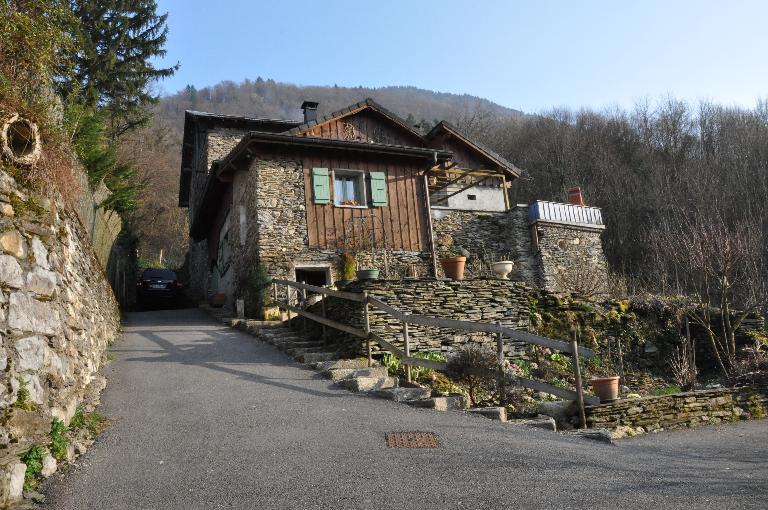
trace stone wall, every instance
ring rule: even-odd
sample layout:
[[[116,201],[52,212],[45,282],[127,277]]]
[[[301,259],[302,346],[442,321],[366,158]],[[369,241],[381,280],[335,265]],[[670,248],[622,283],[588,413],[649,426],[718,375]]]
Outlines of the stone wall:
[[[491,272],[489,264],[502,259],[510,259],[516,262],[513,271],[509,277],[532,286],[540,286],[539,262],[532,246],[526,205],[519,205],[504,213],[483,213],[467,211],[447,211],[433,208],[433,229],[438,255],[445,249],[460,247],[468,251],[472,255],[468,261],[467,272],[468,277],[490,276]],[[474,259],[480,259],[483,263],[477,264]],[[440,277],[443,270],[439,269]]]
[[[443,209],[433,209],[433,230],[438,254],[449,248],[462,248],[470,253],[467,268],[467,277],[490,275],[489,264],[502,258],[512,258],[516,263],[510,278],[522,281],[529,285],[554,292],[578,292],[591,295],[604,293],[607,279],[607,264],[602,248],[601,238],[602,228],[537,221],[530,224],[527,205],[518,205],[506,213],[486,213],[467,211],[451,211]],[[443,276],[441,268],[439,274]]]
[[[364,291],[403,312],[449,319],[500,323],[514,329],[528,330],[528,317],[530,288],[521,283],[506,280],[490,279],[475,279],[462,281],[405,279],[401,281],[377,281],[355,282],[344,289],[355,293]],[[411,350],[449,353],[468,342],[482,343],[495,350],[495,337],[484,333],[473,333],[443,328],[410,325],[409,330]],[[326,301],[326,312],[330,318],[361,328],[363,323],[362,304],[330,297]],[[370,314],[370,329],[397,346],[403,348],[402,327],[398,321],[386,313],[372,308]],[[520,356],[525,344],[506,341],[505,347],[508,357]],[[319,304],[312,309],[319,313]]]
[[[18,474],[24,474],[17,455],[35,444],[47,445],[53,417],[68,423],[78,406],[103,387],[103,378],[97,373],[106,360],[106,350],[119,333],[119,311],[106,277],[90,243],[88,230],[73,211],[19,187],[6,173],[0,172],[0,374],[0,414],[0,506],[19,496]]]
[[[768,400],[768,388],[727,388],[704,390],[654,397],[621,400],[614,403],[585,407],[588,427],[615,429],[623,428],[629,434],[635,434],[666,429],[684,428],[707,424],[744,419],[765,417]]]
[[[535,224],[537,250],[536,255],[539,270],[538,283],[542,288],[555,292],[573,292],[587,297],[605,294],[607,287],[608,268],[601,241],[602,228],[593,228],[538,221]]]

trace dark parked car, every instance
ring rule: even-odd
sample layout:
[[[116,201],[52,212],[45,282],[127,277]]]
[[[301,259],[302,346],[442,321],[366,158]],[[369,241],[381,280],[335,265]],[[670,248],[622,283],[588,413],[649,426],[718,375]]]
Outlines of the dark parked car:
[[[140,310],[152,307],[169,307],[182,306],[184,300],[183,285],[178,279],[176,272],[171,270],[165,269],[150,268],[143,271],[137,284],[136,297],[137,308]]]

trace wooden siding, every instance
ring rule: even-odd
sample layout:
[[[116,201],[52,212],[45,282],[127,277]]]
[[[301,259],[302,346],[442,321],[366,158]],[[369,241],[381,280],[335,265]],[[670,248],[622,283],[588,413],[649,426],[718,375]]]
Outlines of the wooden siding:
[[[454,155],[453,161],[461,168],[486,169],[499,169],[498,165],[488,160],[464,142],[455,138],[449,134],[443,133],[436,137],[430,144],[431,147],[439,148],[451,151]]]
[[[369,217],[372,213],[375,220],[374,239],[377,248],[401,249],[412,251],[424,251],[427,247],[427,224],[424,216],[425,212],[421,169],[416,163],[400,162],[396,163],[367,159],[338,159],[321,155],[320,157],[304,157],[303,163],[309,246],[330,249],[338,249],[343,247],[345,227],[353,238],[361,235],[362,228],[359,222],[353,223],[354,228],[346,227],[352,218]],[[333,204],[315,204],[312,197],[311,170],[314,167],[328,168],[332,172],[336,169],[351,169],[386,172],[388,206],[361,208],[338,207]],[[366,174],[366,195],[370,201],[370,179]],[[335,190],[331,180],[332,196]]]
[[[388,119],[381,114],[369,109],[364,109],[359,112],[331,120],[313,127],[303,133],[303,136],[319,137],[342,140],[374,142],[380,143],[421,147],[425,144],[423,140]]]

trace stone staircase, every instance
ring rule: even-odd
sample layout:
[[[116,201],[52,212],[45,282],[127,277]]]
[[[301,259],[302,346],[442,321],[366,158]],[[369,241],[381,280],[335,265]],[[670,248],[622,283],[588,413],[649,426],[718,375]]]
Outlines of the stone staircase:
[[[368,367],[365,359],[341,359],[343,348],[325,342],[313,334],[292,329],[279,322],[267,322],[219,317],[223,322],[249,333],[274,346],[300,362],[308,365],[341,387],[353,392],[366,393],[372,396],[410,405],[440,411],[463,410],[468,407],[466,400],[463,396],[431,397],[431,388],[419,387],[401,387],[398,377],[389,376],[386,367],[378,366]]]
[[[275,325],[266,325],[260,324],[250,325],[246,323],[245,329],[250,333],[255,335],[302,363],[309,364],[320,362],[335,360],[341,357],[337,347],[322,340],[312,335],[291,329],[281,324]]]

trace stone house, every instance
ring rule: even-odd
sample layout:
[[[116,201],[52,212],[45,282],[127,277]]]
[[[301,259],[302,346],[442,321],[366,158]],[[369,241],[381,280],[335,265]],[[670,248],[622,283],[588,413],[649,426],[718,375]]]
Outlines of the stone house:
[[[508,191],[521,172],[513,164],[465,135],[448,122],[441,122],[424,136],[400,118],[369,98],[318,119],[316,102],[303,102],[304,122],[253,118],[186,111],[178,205],[189,208],[190,242],[187,259],[190,298],[201,301],[213,293],[225,293],[228,304],[248,295],[249,277],[255,266],[260,264],[270,276],[329,286],[340,277],[339,254],[353,251],[360,267],[378,267],[387,279],[442,276],[436,260],[447,247],[469,252],[478,262],[504,253],[518,260],[517,278],[538,286],[558,287],[558,271],[585,261],[604,270],[599,234],[603,227],[598,210],[579,205],[536,203],[531,206],[510,206]],[[557,208],[562,217],[551,214]]]

